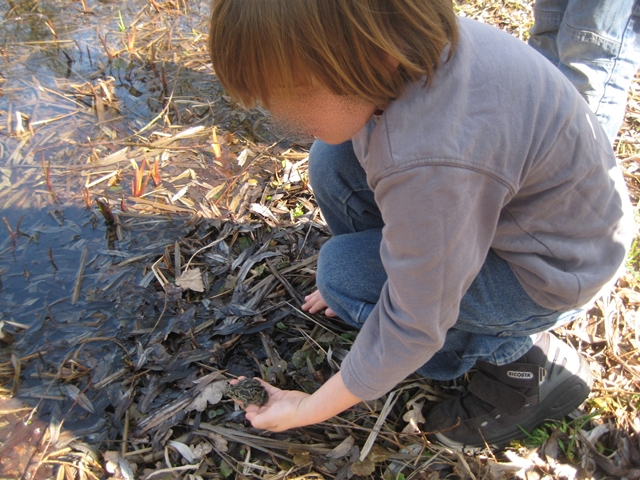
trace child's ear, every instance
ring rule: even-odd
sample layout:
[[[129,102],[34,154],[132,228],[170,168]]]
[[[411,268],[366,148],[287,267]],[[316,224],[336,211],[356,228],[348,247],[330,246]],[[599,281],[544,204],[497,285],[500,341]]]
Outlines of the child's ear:
[[[387,60],[392,69],[396,69],[399,67],[400,63],[400,61],[396,58],[390,55],[391,54],[386,54]]]

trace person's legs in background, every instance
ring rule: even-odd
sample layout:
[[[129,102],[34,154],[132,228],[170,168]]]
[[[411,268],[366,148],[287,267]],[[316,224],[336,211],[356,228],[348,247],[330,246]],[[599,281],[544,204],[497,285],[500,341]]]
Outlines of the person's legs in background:
[[[534,8],[535,23],[530,32],[529,44],[557,66],[579,91],[597,116],[612,144],[615,140],[624,116],[628,91],[640,64],[640,0],[536,0]]]

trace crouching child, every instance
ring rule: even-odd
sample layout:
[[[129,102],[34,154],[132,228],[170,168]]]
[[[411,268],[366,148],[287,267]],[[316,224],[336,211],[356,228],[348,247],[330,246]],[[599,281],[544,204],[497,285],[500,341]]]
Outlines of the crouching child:
[[[588,361],[548,331],[569,321],[615,280],[632,238],[632,216],[625,185],[605,133],[577,91],[551,63],[521,41],[493,27],[455,16],[450,0],[214,0],[210,33],[210,47],[214,70],[229,93],[248,107],[259,103],[293,131],[315,135],[309,162],[310,183],[333,237],[320,249],[316,291],[307,297],[303,309],[336,316],[361,329],[339,372],[312,395],[266,386],[271,397],[265,406],[248,405],[247,417],[255,427],[278,431],[324,421],[362,400],[376,399],[414,372],[431,379],[449,380],[475,369],[467,391],[440,403],[428,412],[424,428],[436,441],[455,447],[505,444],[548,419],[560,418],[579,406],[589,395],[591,380]]]

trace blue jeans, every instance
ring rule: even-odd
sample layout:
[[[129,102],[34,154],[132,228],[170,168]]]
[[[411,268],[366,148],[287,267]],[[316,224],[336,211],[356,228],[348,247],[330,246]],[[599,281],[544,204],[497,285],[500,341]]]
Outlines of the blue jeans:
[[[317,140],[310,150],[309,169],[310,181],[317,201],[333,234],[320,250],[317,271],[317,287],[326,303],[346,322],[358,328],[362,326],[378,301],[381,290],[387,278],[379,253],[384,223],[371,190],[366,181],[366,175],[354,154],[351,142],[338,145],[329,145]],[[444,345],[418,372],[426,377],[437,380],[449,380],[464,374],[479,360],[501,365],[515,361],[532,347],[531,335],[547,330],[571,320],[580,311],[560,312],[545,308],[535,303],[524,291],[507,262],[490,250],[483,266],[461,302],[458,321],[447,333]],[[424,321],[437,321],[426,316]]]
[[[612,144],[616,137],[624,116],[628,90],[640,64],[640,0],[536,0],[534,8],[535,23],[530,32],[529,44],[557,66],[581,93],[602,124]]]

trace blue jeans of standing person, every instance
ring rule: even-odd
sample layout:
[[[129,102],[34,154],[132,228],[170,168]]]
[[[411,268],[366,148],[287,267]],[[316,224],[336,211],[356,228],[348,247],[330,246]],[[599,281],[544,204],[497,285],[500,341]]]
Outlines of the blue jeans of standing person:
[[[316,141],[311,148],[309,162],[309,175],[314,194],[333,235],[323,246],[319,254],[317,274],[317,287],[326,303],[346,322],[358,328],[362,326],[375,306],[387,277],[379,253],[384,223],[373,194],[366,181],[366,174],[355,156],[351,141],[337,146]],[[433,380],[451,380],[463,374],[473,367],[478,359],[502,366],[515,361],[532,347],[531,335],[570,321],[579,311],[561,312],[545,308],[535,303],[524,291],[507,262],[490,250],[483,266],[461,302],[458,322],[447,332],[444,346],[417,372]],[[424,322],[439,321],[424,311]]]
[[[557,66],[581,93],[602,124],[612,144],[615,140],[624,117],[628,90],[640,64],[640,0],[536,0],[534,8],[535,23],[530,32],[529,44]]]

